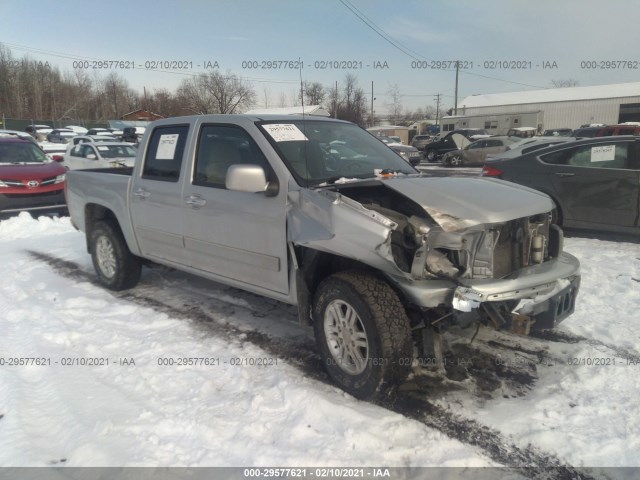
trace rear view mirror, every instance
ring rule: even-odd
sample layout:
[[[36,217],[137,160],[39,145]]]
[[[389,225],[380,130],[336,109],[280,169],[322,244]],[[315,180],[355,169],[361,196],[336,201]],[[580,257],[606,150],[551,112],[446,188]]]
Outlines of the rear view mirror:
[[[97,159],[96,155],[94,154],[89,154],[85,157],[88,159],[94,160]]]
[[[262,166],[253,164],[243,164],[241,165],[233,165],[228,168],[226,178],[225,185],[228,190],[247,192],[253,193],[262,192],[266,192],[270,197],[278,193],[272,191],[266,179],[265,171]]]

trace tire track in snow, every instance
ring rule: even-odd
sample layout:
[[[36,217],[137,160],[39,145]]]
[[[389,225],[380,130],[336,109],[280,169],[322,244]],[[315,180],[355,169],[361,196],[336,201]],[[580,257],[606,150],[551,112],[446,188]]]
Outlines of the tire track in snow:
[[[402,388],[385,399],[374,403],[384,408],[421,423],[463,443],[477,448],[494,461],[504,465],[525,478],[569,480],[595,478],[588,475],[587,471],[566,465],[554,455],[529,445],[525,449],[517,446],[499,432],[472,419],[465,418],[430,402],[426,397],[426,393],[418,390],[406,390]],[[245,330],[234,325],[222,323],[213,315],[200,306],[184,305],[177,307],[140,293],[135,289],[123,292],[110,292],[116,297],[165,313],[174,317],[191,321],[203,326],[212,333],[235,342],[248,342],[265,350],[270,354],[283,359],[299,369],[311,378],[333,386],[325,372],[312,340],[307,338],[277,338],[256,330]],[[30,256],[47,264],[62,276],[75,280],[86,281],[100,287],[93,273],[85,272],[78,264],[40,252],[28,250]],[[256,314],[262,313],[249,307],[221,299],[211,299],[224,304]]]

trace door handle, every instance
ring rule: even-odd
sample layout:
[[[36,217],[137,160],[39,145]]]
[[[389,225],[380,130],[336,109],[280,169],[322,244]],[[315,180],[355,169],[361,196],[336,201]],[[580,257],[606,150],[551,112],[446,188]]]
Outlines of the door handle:
[[[198,195],[192,195],[188,197],[187,197],[185,201],[186,204],[192,207],[197,208],[201,207],[205,205],[206,205],[206,200],[201,197]]]
[[[575,175],[574,173],[560,172],[554,174],[557,176],[564,177],[571,177]]]
[[[133,195],[139,198],[147,198],[150,196],[150,192],[147,191],[141,188],[140,188],[134,192]]]

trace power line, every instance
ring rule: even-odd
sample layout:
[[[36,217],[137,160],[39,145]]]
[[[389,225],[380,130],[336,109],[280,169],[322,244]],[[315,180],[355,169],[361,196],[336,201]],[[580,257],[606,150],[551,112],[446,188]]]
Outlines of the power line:
[[[382,29],[378,26],[348,0],[339,0],[342,4],[367,25],[371,29],[394,47],[415,60],[418,60],[417,56],[425,60],[427,58],[405,46],[390,36]],[[415,54],[415,56],[411,54]]]
[[[395,48],[397,49],[414,60],[418,60],[417,56],[426,61],[427,57],[426,57],[406,47],[386,33],[386,32],[367,17],[356,7],[347,0],[338,0],[364,23],[376,33]],[[541,89],[545,89],[548,87],[527,84],[498,78],[474,73],[463,70],[459,72],[468,75],[475,76],[507,83],[515,84],[528,87]],[[455,72],[455,69],[442,69],[441,71]]]

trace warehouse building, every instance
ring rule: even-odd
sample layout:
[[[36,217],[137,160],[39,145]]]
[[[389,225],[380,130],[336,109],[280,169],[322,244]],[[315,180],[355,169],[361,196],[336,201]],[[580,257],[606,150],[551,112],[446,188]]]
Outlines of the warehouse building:
[[[586,124],[614,124],[626,122],[640,122],[640,82],[596,86],[561,88],[507,93],[474,95],[464,98],[458,105],[458,115],[442,117],[442,132],[463,128],[483,128],[496,135],[505,134],[510,128],[525,127],[534,127],[540,132],[546,129],[569,128],[574,129]]]

